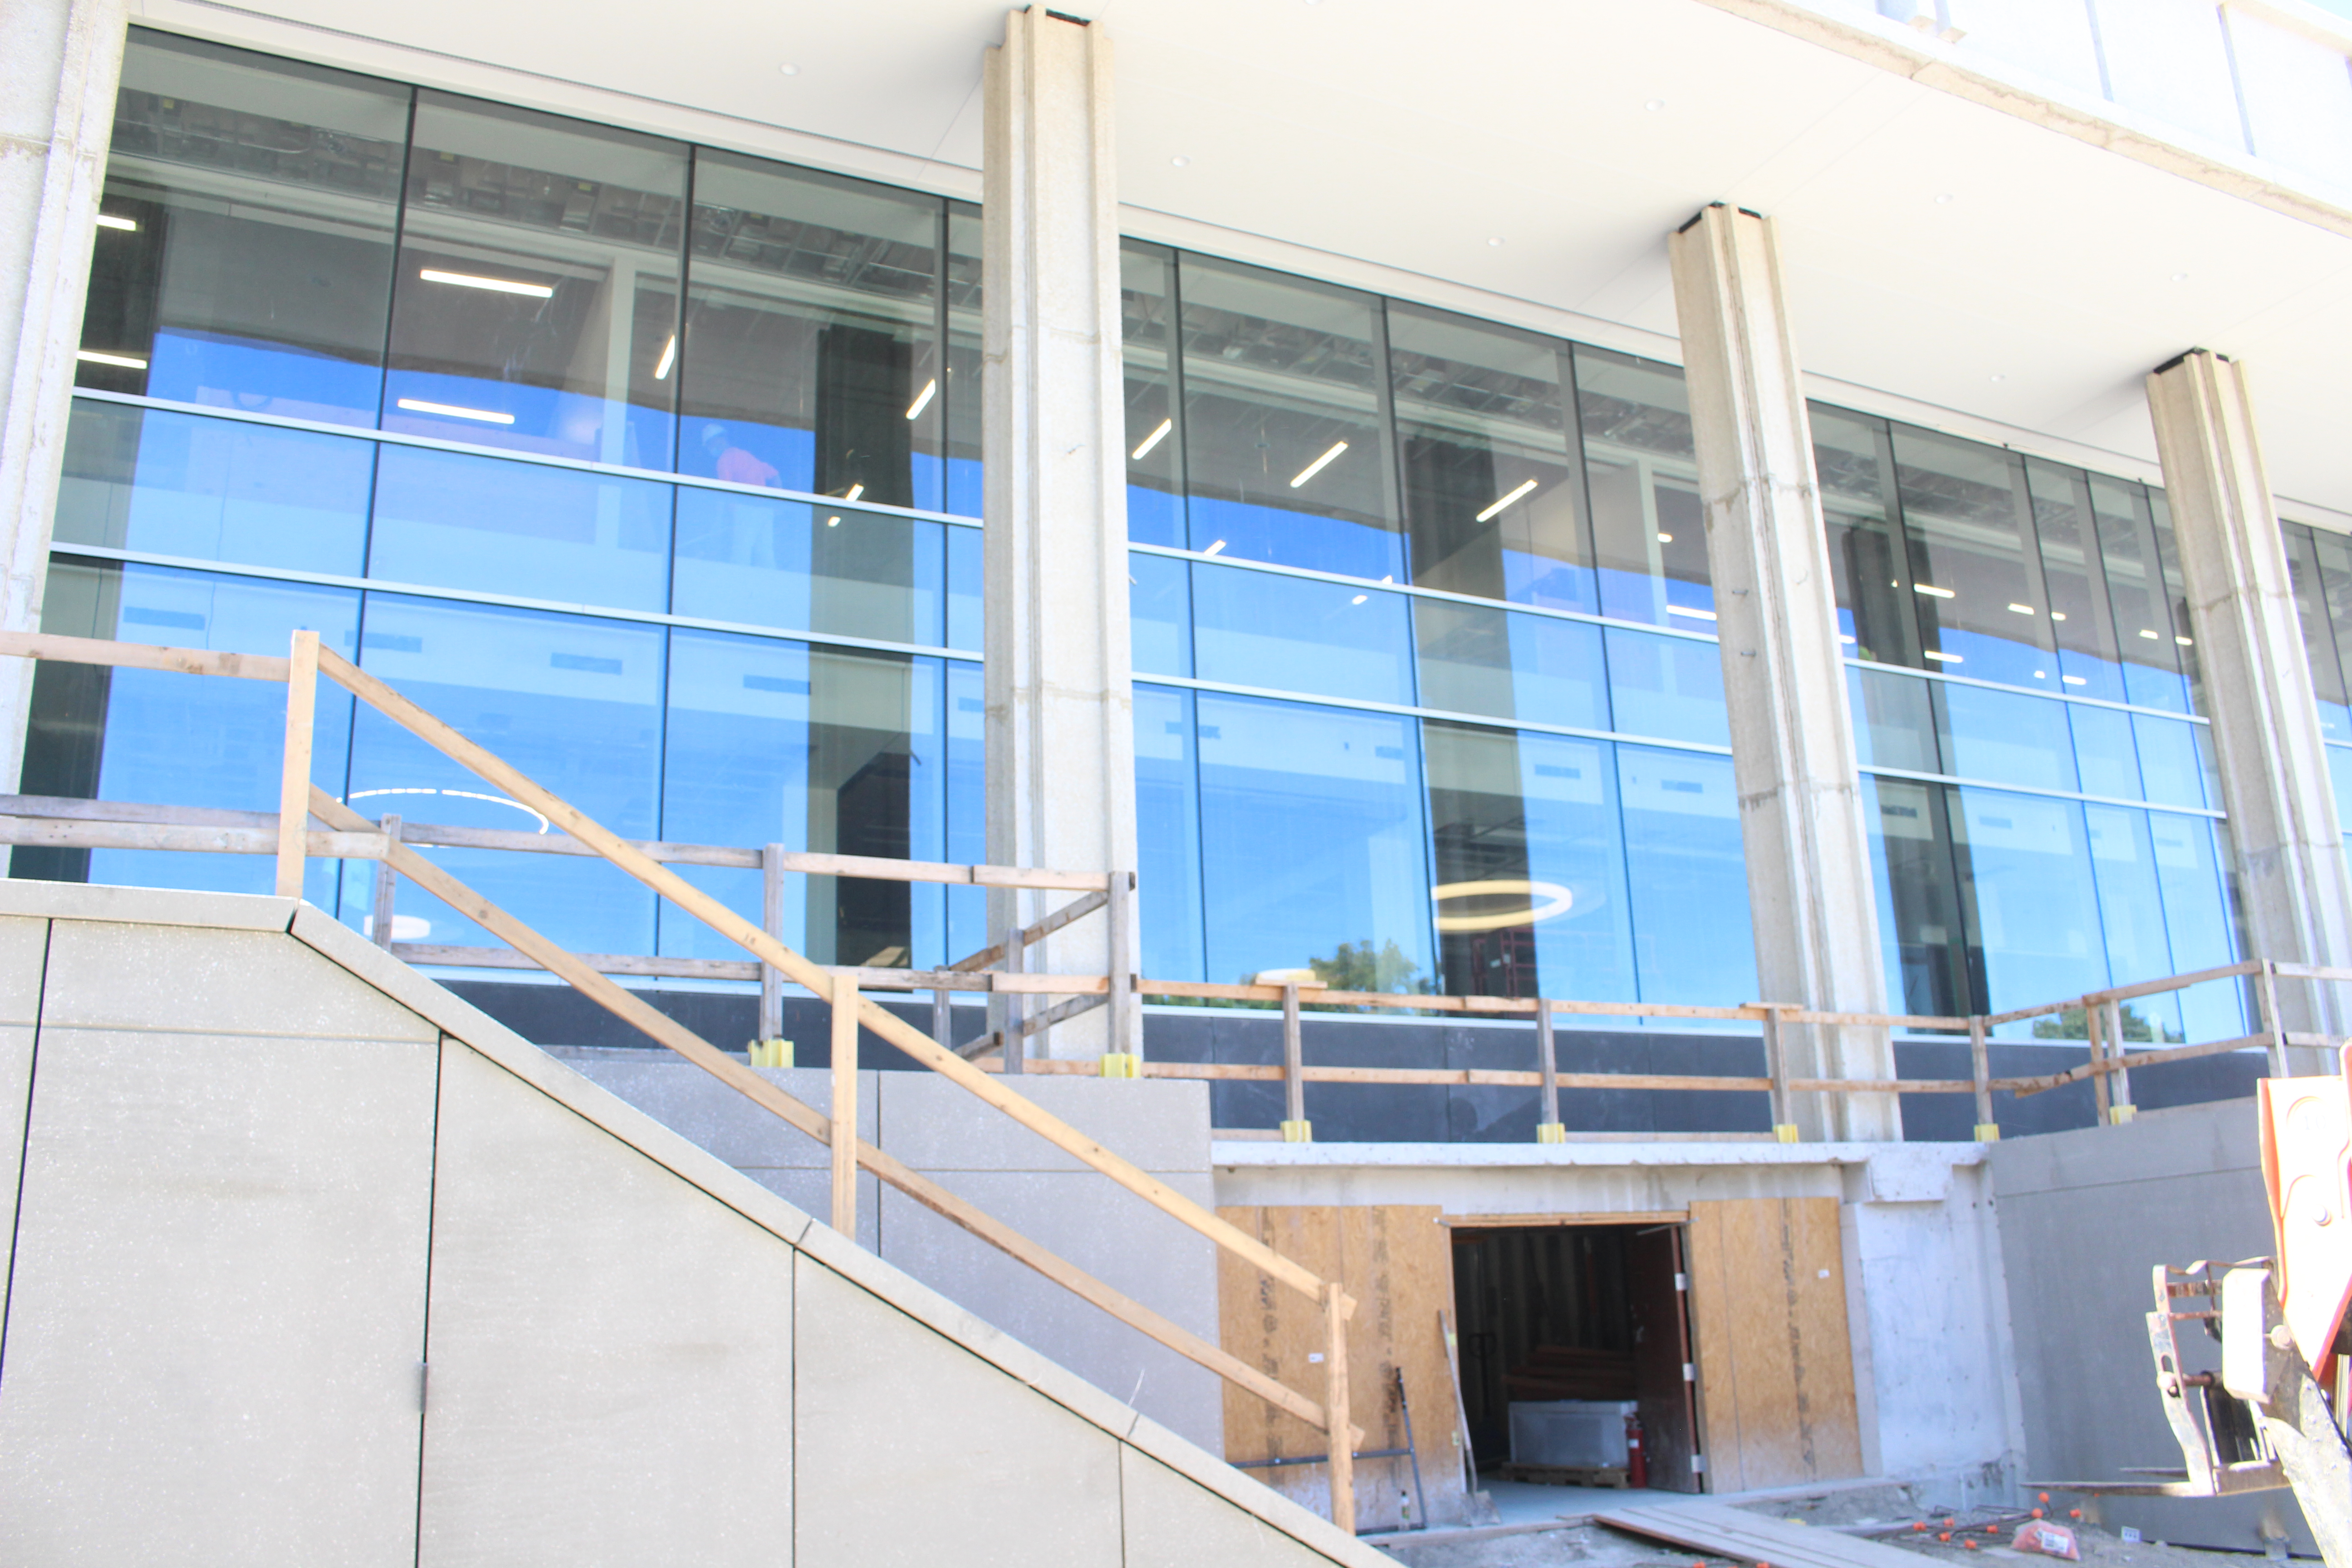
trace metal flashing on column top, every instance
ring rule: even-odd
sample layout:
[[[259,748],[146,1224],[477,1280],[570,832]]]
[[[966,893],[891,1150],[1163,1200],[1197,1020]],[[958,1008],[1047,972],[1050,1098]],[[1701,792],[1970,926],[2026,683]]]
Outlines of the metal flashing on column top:
[[[1048,10],[1045,14],[1050,18],[1083,26],[1091,26],[1089,19],[1057,11]]]
[[[2200,354],[2210,354],[2220,363],[2231,363],[2228,355],[2200,348],[2192,348],[2157,366],[2150,374],[2158,375],[2164,374]]]

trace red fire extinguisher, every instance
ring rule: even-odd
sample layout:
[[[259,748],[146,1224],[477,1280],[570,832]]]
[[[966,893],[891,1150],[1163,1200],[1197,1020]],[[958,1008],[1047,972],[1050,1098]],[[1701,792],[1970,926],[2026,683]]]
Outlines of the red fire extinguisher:
[[[1625,1415],[1625,1437],[1628,1458],[1627,1468],[1627,1485],[1631,1488],[1646,1488],[1648,1481],[1648,1469],[1646,1455],[1642,1444],[1642,1431],[1638,1415],[1630,1413]]]

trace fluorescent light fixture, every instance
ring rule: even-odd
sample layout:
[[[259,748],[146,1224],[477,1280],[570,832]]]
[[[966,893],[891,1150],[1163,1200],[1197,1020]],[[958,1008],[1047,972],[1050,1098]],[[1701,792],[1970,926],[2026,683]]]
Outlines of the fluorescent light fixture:
[[[829,528],[836,527],[841,521],[839,515],[833,515],[826,520],[825,526]]]
[[[2036,613],[2032,605],[2015,603],[2011,603],[2006,606],[2011,612],[2023,615],[2032,616]]]
[[[2079,686],[2087,685],[2086,678],[2070,675],[2065,675],[2061,677],[2063,683]]]
[[[96,216],[95,222],[99,227],[135,233],[138,227],[137,222],[131,218],[102,213]]]
[[[1139,460],[1147,456],[1172,432],[1172,416],[1161,421],[1131,453],[1131,459]]]
[[[76,355],[77,361],[134,370],[148,369],[148,361],[142,358],[86,350],[78,350]]]
[[[1538,487],[1538,480],[1532,478],[1526,480],[1496,500],[1476,515],[1475,521],[1486,522]],[[1318,461],[1316,467],[1319,467],[1345,447],[1343,443]],[[1316,470],[1309,468],[1307,474],[1301,476],[1301,480]],[[1301,481],[1293,480],[1294,487]]]
[[[1300,488],[1349,448],[1349,443],[1343,440],[1336,443],[1289,481],[1289,488]],[[1481,520],[1492,513],[1481,513]]]
[[[2147,640],[2161,640],[2158,634],[2153,629],[2143,628],[2137,633],[2140,637]]]
[[[1947,600],[1956,598],[1954,591],[1929,584],[1914,583],[1915,593]]]
[[[1678,605],[1670,605],[1666,607],[1668,615],[1680,616],[1714,622],[1718,618],[1716,613],[1711,611]]]
[[[1857,640],[1855,637],[1842,634],[1838,637],[1841,644],[1853,646],[1857,644]]]
[[[503,426],[511,426],[516,421],[511,414],[441,404],[420,399],[402,398],[397,400],[396,406],[403,410],[423,414],[465,419]]]
[[[1356,605],[1360,605],[1368,601],[1369,595],[1364,594],[1360,594],[1352,597],[1350,604]]]
[[[555,289],[551,286],[519,280],[458,273],[432,268],[420,269],[419,277],[422,281],[469,288],[544,300],[551,298]]]
[[[860,498],[865,488],[862,481],[853,483],[845,495],[843,499],[847,501],[854,502]]]
[[[2032,678],[2037,679],[2047,679],[2047,671],[2038,669],[2032,672]]]
[[[1674,537],[1671,533],[1661,531],[1656,534],[1658,543],[1673,543]]]
[[[674,333],[669,337],[654,373],[654,378],[657,381],[666,380],[675,365],[677,343],[677,337]]]
[[[938,387],[937,378],[929,379],[907,411],[906,417],[910,421],[918,417],[929,405],[936,395]]]
[[[2063,612],[2053,611],[2050,612],[2050,618],[2056,622],[2063,622],[2067,617]]]
[[[2194,646],[2191,638],[2176,635],[2173,640],[2179,646],[2184,647]]]
[[[1203,552],[1204,555],[1214,556],[1226,548],[1227,541],[1221,538],[1213,542]]]
[[[1963,657],[1933,650],[1925,652],[1924,657],[1931,660],[1948,664],[1958,664],[1964,662]]]

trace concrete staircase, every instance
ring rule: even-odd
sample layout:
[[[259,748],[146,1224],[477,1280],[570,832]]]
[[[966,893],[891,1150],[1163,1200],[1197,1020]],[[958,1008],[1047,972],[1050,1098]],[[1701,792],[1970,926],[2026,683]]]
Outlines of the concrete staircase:
[[[610,1094],[310,907],[275,899],[0,881],[0,1195],[13,1213],[0,1369],[0,1561],[32,1564],[690,1563],[1088,1565],[1386,1563],[1383,1558],[810,1218],[781,1196]]]

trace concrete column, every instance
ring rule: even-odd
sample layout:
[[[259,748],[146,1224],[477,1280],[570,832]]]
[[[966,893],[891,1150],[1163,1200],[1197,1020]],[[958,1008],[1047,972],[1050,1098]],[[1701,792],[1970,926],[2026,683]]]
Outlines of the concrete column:
[[[37,630],[91,253],[126,32],[126,0],[0,0],[0,373],[5,374],[6,404],[0,411],[0,630]],[[0,658],[0,776],[13,789],[19,775],[34,664]]]
[[[1832,579],[1808,418],[1771,223],[1717,204],[1702,211],[1669,240],[1717,616],[1762,999],[1821,1011],[1881,1013],[1886,1008],[1874,879],[1864,827]],[[1887,1079],[1895,1075],[1885,1028],[1784,1026],[1780,1031],[1789,1077]],[[1893,1095],[1798,1095],[1790,1097],[1793,1121],[1806,1140],[1899,1140],[1899,1105]]]
[[[2189,598],[2189,618],[2240,872],[2242,907],[2252,957],[2305,963],[2352,966],[2352,890],[2284,542],[2259,446],[2244,367],[2219,354],[2199,349],[2152,372],[2146,384]],[[2287,981],[2278,986],[2289,1028],[2346,1034],[2352,1026],[2342,988]]]
[[[1099,27],[1055,16],[1041,7],[1008,15],[1003,46],[988,50],[984,75],[983,342],[987,839],[992,861],[1031,868],[1126,871],[1137,865],[1116,192],[1113,163],[1110,48]],[[1029,970],[1109,973],[1110,921],[1089,915],[1031,950]],[[1108,1008],[1054,1029],[1053,1056],[1139,1050],[1139,1017],[1127,1005],[1115,1040]],[[1030,921],[1073,895],[992,893],[992,931]],[[1130,973],[1135,961],[1131,936],[1118,962]]]

